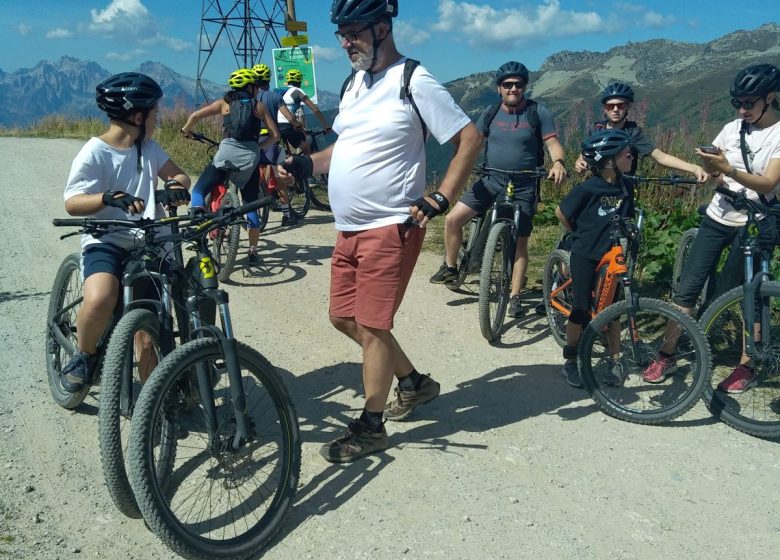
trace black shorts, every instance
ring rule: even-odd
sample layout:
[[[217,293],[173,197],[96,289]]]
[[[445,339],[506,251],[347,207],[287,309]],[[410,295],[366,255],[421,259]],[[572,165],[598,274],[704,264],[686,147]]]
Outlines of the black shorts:
[[[84,280],[95,273],[109,273],[121,282],[124,271],[124,265],[129,253],[125,250],[108,243],[87,245],[82,254],[82,273]],[[161,287],[147,275],[137,279],[133,285],[134,299],[161,299]]]
[[[301,130],[295,128],[288,124],[280,124],[279,126],[280,134],[283,140],[288,143],[291,147],[296,148],[300,147],[300,145],[306,141],[306,134]]]
[[[485,181],[480,179],[467,191],[461,197],[459,201],[478,213],[484,213],[504,190],[505,186],[495,181]],[[529,237],[533,229],[533,218],[535,214],[537,202],[537,193],[535,181],[525,185],[515,187],[514,200],[519,202],[520,214],[518,233],[518,237]]]

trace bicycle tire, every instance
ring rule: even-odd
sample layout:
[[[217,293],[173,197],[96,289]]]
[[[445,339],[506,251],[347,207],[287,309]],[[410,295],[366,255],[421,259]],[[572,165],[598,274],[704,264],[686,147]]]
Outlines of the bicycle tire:
[[[313,181],[309,180],[309,192],[312,206],[320,210],[327,211],[331,211],[331,207],[329,203],[328,182],[328,174],[324,174],[315,177]]]
[[[220,342],[213,338],[201,338],[181,346],[164,358],[148,380],[138,400],[132,422],[132,438],[129,449],[130,481],[144,519],[157,536],[171,549],[186,558],[245,558],[262,550],[275,535],[295,495],[301,467],[301,441],[294,405],[275,369],[261,354],[244,344],[238,343],[238,355],[246,397],[246,409],[252,414],[255,437],[237,453],[219,444],[232,440],[232,401],[226,394],[229,388]],[[214,375],[215,401],[219,402],[217,413],[223,420],[216,430],[210,430],[200,402],[184,415],[178,415],[175,407],[168,406],[179,385],[194,369],[197,363],[207,363]],[[179,427],[187,432],[184,437],[179,436],[177,455],[173,471],[166,481],[157,480],[156,473],[152,429],[159,417],[161,422],[181,423]],[[267,507],[263,513],[248,512],[252,522],[234,519],[237,514],[245,512],[242,498],[248,496],[253,500],[248,506]],[[187,508],[187,499],[195,492],[199,503],[208,503],[210,508]],[[190,515],[204,515],[207,519],[183,519]],[[203,486],[198,490],[192,490],[194,485]],[[226,512],[216,511],[226,505]],[[238,491],[231,496],[233,487]]]
[[[745,296],[741,286],[725,293],[712,303],[699,319],[712,351],[712,377],[703,397],[710,411],[718,418],[731,427],[750,435],[767,438],[780,438],[780,349],[775,342],[762,349],[770,354],[767,359],[757,363],[758,384],[742,393],[726,393],[717,389],[718,384],[724,380],[738,364],[742,351],[742,334],[744,327],[742,304]],[[771,314],[771,340],[777,341],[780,334],[780,282],[766,281],[760,284],[759,297],[767,301]],[[727,343],[735,346],[726,347]]]
[[[132,518],[142,517],[129,482],[125,465],[127,442],[130,436],[130,421],[136,399],[143,385],[134,366],[136,359],[134,346],[136,333],[145,332],[150,336],[159,362],[160,352],[160,333],[159,322],[156,314],[146,309],[134,309],[125,314],[116,325],[107,346],[102,374],[98,418],[100,452],[103,471],[110,496],[121,513]],[[164,472],[160,475],[164,477],[172,462],[172,457],[163,457],[159,464]],[[130,402],[123,407],[121,394],[126,391],[130,397]],[[132,386],[126,387],[128,379],[133,379]],[[173,437],[174,433],[170,432],[167,437]],[[168,429],[173,426],[167,423]]]
[[[690,249],[698,234],[699,228],[690,228],[685,231],[681,237],[675,258],[671,283],[671,290],[673,295],[677,294],[682,273],[690,254]],[[703,286],[700,294],[697,299],[695,306],[696,309],[701,309],[706,299],[709,281],[708,279]]]
[[[578,363],[584,386],[602,411],[618,419],[640,424],[663,424],[687,412],[702,397],[709,380],[711,357],[707,341],[696,321],[671,304],[657,299],[639,298],[636,305],[636,340],[632,340],[632,334],[626,326],[629,306],[625,300],[611,305],[599,313],[589,324],[583,333],[578,350]],[[679,370],[662,383],[651,384],[642,380],[642,372],[657,357],[664,340],[665,329],[669,320],[676,321],[683,333],[679,340],[675,356]],[[626,379],[620,384],[611,384],[603,377],[608,366],[605,360],[609,353],[604,340],[610,331],[615,332],[620,344],[620,362]],[[638,356],[633,353],[634,345],[638,347]]]
[[[47,316],[47,321],[45,339],[45,353],[48,383],[52,397],[58,405],[66,409],[73,409],[80,405],[90,390],[89,385],[75,393],[69,393],[61,386],[60,375],[61,369],[70,360],[72,353],[67,351],[58,341],[52,329],[56,328],[60,329],[60,334],[70,341],[74,349],[77,347],[76,322],[80,303],[76,303],[82,298],[81,257],[79,253],[73,253],[65,257],[60,265],[56,274],[51,293]],[[67,307],[73,305],[71,309],[55,323],[55,318]]]
[[[258,227],[260,232],[264,231],[267,226],[270,214],[271,209],[270,205],[265,205],[257,210],[258,214],[259,223]],[[271,192],[265,182],[262,179],[260,182],[260,197],[270,196]]]
[[[479,313],[480,330],[484,338],[490,342],[494,341],[499,335],[504,322],[509,296],[511,281],[513,255],[507,256],[511,232],[508,223],[501,221],[492,225],[486,244],[480,274]]]
[[[308,212],[310,205],[310,193],[311,191],[308,184],[308,180],[305,179],[301,181],[297,181],[288,188],[289,204],[290,213],[295,217],[299,219],[304,218]]]
[[[551,292],[571,278],[570,260],[570,254],[567,250],[556,249],[549,254],[545,262],[543,273],[543,299],[549,328],[555,342],[561,347],[566,346],[566,325],[569,316],[551,305]],[[573,302],[573,294],[571,286],[556,295],[556,301],[571,312]]]
[[[240,224],[230,224],[228,227],[219,229],[212,242],[212,252],[215,259],[219,265],[218,279],[225,282],[229,277],[235,265],[239,244],[241,228]],[[221,206],[226,206],[239,207],[238,196],[232,190],[225,193],[222,199]]]
[[[462,286],[468,276],[471,265],[472,251],[477,235],[480,223],[478,219],[471,219],[464,230],[463,238],[459,249],[457,258],[458,268],[458,273],[456,278],[451,282],[445,285],[452,290],[456,290]]]

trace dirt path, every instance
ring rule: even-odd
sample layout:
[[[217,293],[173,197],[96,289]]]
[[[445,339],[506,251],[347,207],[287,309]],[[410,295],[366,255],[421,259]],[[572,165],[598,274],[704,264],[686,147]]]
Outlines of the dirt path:
[[[393,447],[385,453],[346,467],[328,465],[316,451],[362,407],[358,349],[335,331],[327,320],[329,254],[334,232],[328,215],[314,212],[304,226],[285,231],[278,227],[279,215],[274,213],[265,243],[264,264],[251,276],[237,269],[229,289],[238,337],[256,347],[281,371],[296,402],[304,437],[302,478],[296,502],[274,547],[263,557],[268,559],[523,558],[633,559],[640,558],[773,558],[780,547],[780,457],[776,443],[751,438],[713,421],[702,405],[668,427],[642,427],[601,415],[584,392],[569,388],[559,375],[560,350],[546,334],[544,321],[532,315],[512,324],[497,347],[488,346],[478,333],[476,295],[459,295],[426,282],[439,264],[439,256],[424,253],[397,319],[396,335],[421,372],[429,372],[442,383],[442,396],[406,423],[388,425]],[[105,559],[152,559],[173,557],[139,521],[122,518],[109,499],[102,480],[97,443],[97,388],[77,412],[64,411],[51,401],[45,377],[43,331],[49,292],[57,266],[65,255],[78,249],[76,237],[60,241],[49,219],[63,215],[62,191],[71,160],[81,145],[75,141],[0,138],[0,191],[7,211],[0,221],[0,234],[6,241],[0,255],[0,336],[3,344],[0,378],[0,557],[47,559],[80,556]]]

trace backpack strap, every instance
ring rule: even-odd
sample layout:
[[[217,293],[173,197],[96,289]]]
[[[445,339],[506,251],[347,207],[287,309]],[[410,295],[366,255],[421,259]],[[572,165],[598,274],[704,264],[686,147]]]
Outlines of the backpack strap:
[[[739,135],[740,148],[746,172],[749,174],[753,173],[749,158],[748,152],[749,150],[745,138],[748,133],[749,123],[742,119]],[[768,205],[769,201],[764,194],[758,193],[759,198],[762,203]]]
[[[418,117],[422,128],[423,136],[423,143],[427,139],[428,131],[426,124],[413,97],[410,85],[412,76],[415,70],[420,64],[418,60],[407,58],[404,67],[403,80],[400,93],[400,100],[407,98]]]

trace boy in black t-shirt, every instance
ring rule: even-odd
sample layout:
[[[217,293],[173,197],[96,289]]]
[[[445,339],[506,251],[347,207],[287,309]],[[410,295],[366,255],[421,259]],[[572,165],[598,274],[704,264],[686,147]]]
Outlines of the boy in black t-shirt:
[[[582,145],[582,158],[588,163],[593,176],[571,190],[556,209],[556,215],[561,223],[571,232],[571,247],[570,268],[572,280],[573,302],[566,330],[567,343],[563,350],[563,356],[566,361],[561,372],[567,383],[574,387],[582,387],[577,364],[577,346],[583,329],[590,319],[596,269],[602,257],[610,248],[610,224],[615,213],[619,213],[622,217],[632,217],[634,212],[634,197],[633,184],[621,175],[630,171],[633,158],[630,147],[631,138],[625,131],[617,129],[605,129],[590,136]],[[623,383],[624,377],[619,361],[613,360],[608,369],[608,383],[619,385]],[[618,345],[610,339],[608,346],[617,350]]]

